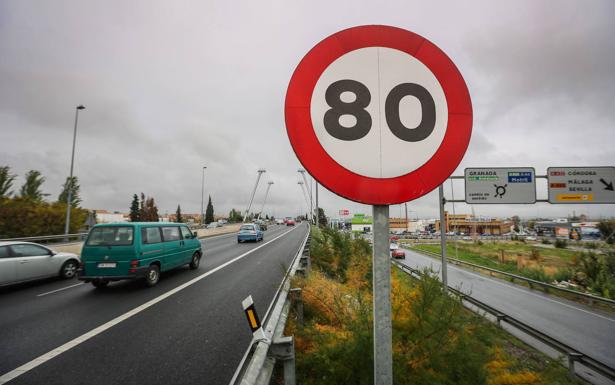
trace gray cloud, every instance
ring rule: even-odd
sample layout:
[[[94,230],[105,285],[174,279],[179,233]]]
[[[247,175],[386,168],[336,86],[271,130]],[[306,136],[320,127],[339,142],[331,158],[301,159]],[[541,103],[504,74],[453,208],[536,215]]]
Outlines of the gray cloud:
[[[578,1],[535,1],[451,3],[394,1],[381,4],[374,2],[232,2],[90,2],[62,1],[46,2],[8,0],[0,3],[0,162],[21,175],[32,168],[41,170],[47,178],[45,189],[55,197],[68,172],[75,105],[82,103],[88,107],[80,117],[75,173],[81,180],[83,200],[86,207],[126,210],[133,193],[142,191],[155,197],[162,211],[173,211],[178,203],[188,212],[200,211],[201,167],[207,165],[205,194],[211,194],[217,211],[226,212],[232,207],[245,209],[259,167],[268,169],[263,181],[274,180],[268,206],[275,215],[295,215],[307,209],[297,183],[299,164],[289,144],[284,127],[283,106],[287,83],[297,63],[314,44],[335,31],[355,25],[378,23],[396,25],[422,34],[444,49],[459,67],[469,85],[474,105],[474,131],[468,152],[456,173],[470,166],[534,166],[539,173],[552,165],[612,165],[615,152],[608,144],[615,143],[615,75],[614,4],[608,0],[585,3]],[[574,208],[542,205],[511,208],[496,206],[474,208],[488,215],[528,214],[564,215]],[[368,213],[369,207],[344,200],[321,188],[321,203],[330,214],[342,208]],[[430,194],[409,204],[421,216],[437,215],[435,194]],[[580,207],[575,210],[596,214],[615,213],[613,207]],[[260,207],[266,185],[262,182],[255,201]],[[391,207],[391,213],[397,215],[400,208]],[[455,185],[456,196],[464,190]]]

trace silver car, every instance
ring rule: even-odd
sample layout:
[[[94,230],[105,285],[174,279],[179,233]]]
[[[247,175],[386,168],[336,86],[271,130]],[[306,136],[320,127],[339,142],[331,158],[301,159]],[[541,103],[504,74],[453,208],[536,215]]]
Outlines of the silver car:
[[[80,261],[79,257],[75,254],[69,253],[58,253],[48,248],[38,244],[26,242],[0,242],[0,286],[56,276],[67,279],[73,278],[76,274]]]

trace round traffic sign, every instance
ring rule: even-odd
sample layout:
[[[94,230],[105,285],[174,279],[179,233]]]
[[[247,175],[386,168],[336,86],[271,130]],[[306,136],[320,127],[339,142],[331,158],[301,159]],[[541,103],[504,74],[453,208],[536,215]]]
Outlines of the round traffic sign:
[[[459,71],[445,53],[426,39],[414,33],[396,27],[371,25],[350,28],[331,35],[316,45],[301,61],[293,74],[286,94],[285,111],[286,128],[292,147],[305,169],[328,189],[348,199],[367,204],[394,204],[413,200],[429,192],[442,183],[457,167],[467,148],[471,134],[472,108],[468,89]]]

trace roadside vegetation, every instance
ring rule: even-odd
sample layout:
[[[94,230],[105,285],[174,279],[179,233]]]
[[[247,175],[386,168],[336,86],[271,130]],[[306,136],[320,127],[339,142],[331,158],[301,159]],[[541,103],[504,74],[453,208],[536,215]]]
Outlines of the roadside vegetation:
[[[443,294],[439,280],[432,273],[426,272],[424,280],[415,280],[395,268],[392,277],[392,293],[394,384],[489,384],[493,385],[534,384],[570,384],[579,383],[568,379],[566,370],[555,361],[548,359],[512,337],[495,325],[464,308],[459,300]],[[373,384],[371,262],[371,247],[368,242],[334,230],[313,228],[311,245],[312,271],[308,278],[295,278],[294,287],[301,287],[304,306],[304,323],[299,323],[296,317],[289,317],[286,334],[295,336],[298,384],[347,384],[368,385]]]
[[[608,298],[615,299],[615,251],[608,249],[603,249],[598,254],[596,243],[587,243],[586,251],[566,249],[566,245],[560,242],[559,247],[550,248],[525,243],[520,241],[506,242],[479,242],[457,242],[457,252],[453,243],[447,243],[447,255],[458,259],[494,269],[519,275],[546,283],[553,283]],[[440,254],[441,249],[440,245],[430,244],[415,245],[417,249]]]
[[[68,194],[69,188],[71,192],[71,209],[70,232],[76,232],[84,223],[90,212],[79,207],[81,202],[79,193],[80,189],[78,178],[74,176],[70,182],[68,177],[63,185],[62,184],[57,200],[47,201],[48,194],[43,193],[42,186],[46,179],[38,170],[31,170],[26,173],[24,182],[18,191],[14,191],[14,185],[17,175],[13,174],[8,166],[0,166],[0,238],[8,238],[56,234],[64,233]]]

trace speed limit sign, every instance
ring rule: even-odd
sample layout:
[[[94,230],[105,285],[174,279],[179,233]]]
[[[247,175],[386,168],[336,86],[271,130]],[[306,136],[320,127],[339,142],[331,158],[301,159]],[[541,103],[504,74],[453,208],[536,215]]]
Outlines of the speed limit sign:
[[[381,205],[394,204],[413,200],[431,191],[451,175],[462,159],[470,140],[472,121],[472,108],[468,89],[459,71],[445,53],[426,39],[410,31],[388,26],[360,26],[341,31],[323,40],[310,50],[297,67],[288,86],[285,104],[286,127],[292,147],[305,169],[328,189],[348,199],[366,204]]]

